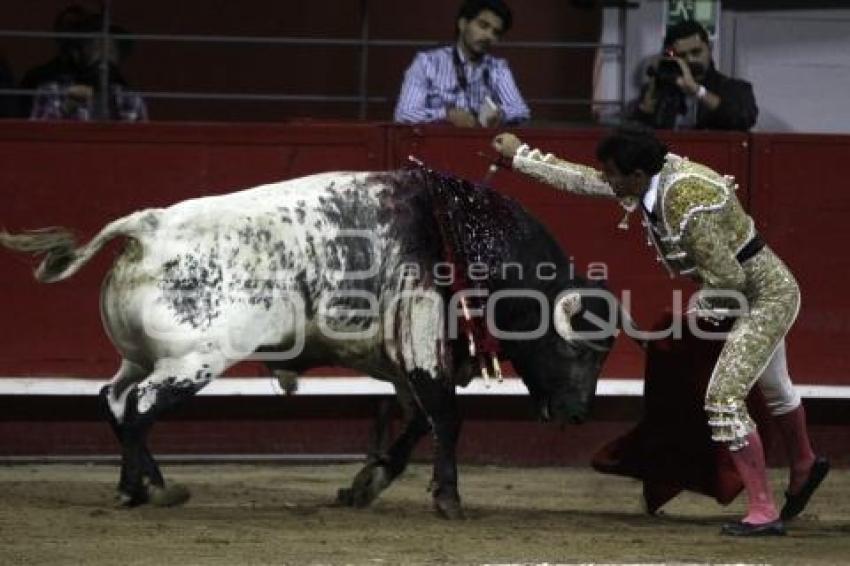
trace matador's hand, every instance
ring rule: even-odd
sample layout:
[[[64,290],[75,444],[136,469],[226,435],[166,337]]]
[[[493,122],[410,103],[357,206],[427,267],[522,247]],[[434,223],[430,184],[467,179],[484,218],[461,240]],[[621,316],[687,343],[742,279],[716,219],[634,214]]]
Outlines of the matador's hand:
[[[693,314],[700,320],[704,321],[714,326],[718,326],[725,320],[729,313],[729,309],[717,307],[703,297],[700,297],[693,308],[686,312],[686,314]]]
[[[502,133],[495,137],[492,142],[492,147],[503,156],[512,160],[522,143],[519,138],[513,134],[509,133]]]

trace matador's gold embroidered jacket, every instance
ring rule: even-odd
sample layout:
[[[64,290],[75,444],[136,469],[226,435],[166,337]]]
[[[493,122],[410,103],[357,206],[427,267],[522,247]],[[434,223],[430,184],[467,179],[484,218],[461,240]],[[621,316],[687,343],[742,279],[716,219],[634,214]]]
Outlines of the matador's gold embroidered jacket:
[[[654,212],[659,221],[652,223],[644,217],[644,225],[661,258],[672,274],[686,275],[699,280],[705,289],[720,289],[744,292],[746,275],[735,255],[755,236],[753,221],[744,211],[734,192],[737,187],[733,178],[720,175],[707,167],[670,153],[659,175],[658,195]],[[514,157],[513,168],[557,188],[581,195],[617,198],[601,171],[585,166],[561,160],[552,155],[522,146]],[[623,202],[623,207],[634,208],[634,202]],[[700,214],[709,210],[714,214]]]

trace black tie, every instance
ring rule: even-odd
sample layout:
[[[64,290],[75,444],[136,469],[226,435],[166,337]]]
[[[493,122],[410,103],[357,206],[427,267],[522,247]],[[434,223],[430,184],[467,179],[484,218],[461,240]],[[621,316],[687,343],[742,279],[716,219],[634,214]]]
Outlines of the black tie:
[[[658,220],[657,215],[652,211],[647,208],[645,203],[642,199],[641,201],[641,205],[647,216],[653,224],[657,224]]]

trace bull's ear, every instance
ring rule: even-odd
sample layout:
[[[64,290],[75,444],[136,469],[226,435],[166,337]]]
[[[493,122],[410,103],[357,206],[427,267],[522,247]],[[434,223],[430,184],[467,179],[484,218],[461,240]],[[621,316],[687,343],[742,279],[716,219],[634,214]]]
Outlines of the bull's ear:
[[[565,340],[570,340],[573,335],[573,331],[571,323],[571,318],[581,310],[581,296],[579,292],[575,291],[570,291],[559,296],[556,302],[553,315],[554,323],[556,332]]]

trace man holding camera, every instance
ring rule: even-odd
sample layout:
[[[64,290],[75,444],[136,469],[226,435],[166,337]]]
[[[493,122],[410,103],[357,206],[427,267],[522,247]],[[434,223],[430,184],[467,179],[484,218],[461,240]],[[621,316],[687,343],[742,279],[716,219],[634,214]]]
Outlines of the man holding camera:
[[[751,83],[728,77],[717,71],[712,60],[707,32],[698,22],[687,20],[669,28],[664,40],[664,55],[656,66],[649,69],[650,80],[644,88],[641,99],[631,118],[650,126],[662,129],[702,129],[747,131],[755,124],[758,112]]]

